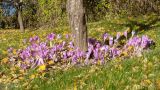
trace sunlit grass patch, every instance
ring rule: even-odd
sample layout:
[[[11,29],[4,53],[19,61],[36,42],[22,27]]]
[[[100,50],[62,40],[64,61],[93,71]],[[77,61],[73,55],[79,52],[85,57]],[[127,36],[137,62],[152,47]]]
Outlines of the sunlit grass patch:
[[[45,90],[43,89],[52,90],[76,89],[87,90],[95,90],[99,89],[106,90],[128,90],[132,89],[136,90],[141,89],[148,89],[152,90],[159,89],[160,87],[160,58],[159,54],[160,52],[160,31],[158,26],[154,28],[147,31],[142,31],[141,35],[146,34],[156,42],[156,43],[155,47],[148,51],[144,53],[142,57],[133,57],[129,59],[117,59],[110,62],[104,65],[95,65],[82,67],[80,66],[61,68],[57,66],[49,71],[44,71],[46,67],[44,66],[37,67],[41,71],[32,70],[26,71],[20,70],[16,67],[14,67],[7,65],[8,59],[9,58],[4,58],[0,62],[1,63],[2,63],[0,67],[0,83],[4,83],[5,84],[0,84],[0,89],[16,89],[14,90],[21,89],[36,89]],[[51,30],[46,30],[28,31],[24,34],[21,33],[16,30],[12,31],[9,30],[5,32],[4,31],[0,31],[0,58],[2,54],[2,56],[5,57],[7,53],[6,51],[9,46],[19,49],[18,48],[25,46],[21,43],[24,39],[28,39],[33,36],[38,35],[42,40],[47,37],[45,36],[52,32],[64,34],[68,33],[68,27],[63,27],[65,28],[59,28]],[[89,31],[90,37],[96,37],[100,38],[101,34],[105,32],[111,32],[114,36],[114,32],[112,33],[112,24],[109,28],[109,23],[104,21],[97,23],[89,24]],[[125,29],[127,27],[121,26],[122,27],[116,26],[115,25],[116,31],[117,29],[116,33],[119,30]]]

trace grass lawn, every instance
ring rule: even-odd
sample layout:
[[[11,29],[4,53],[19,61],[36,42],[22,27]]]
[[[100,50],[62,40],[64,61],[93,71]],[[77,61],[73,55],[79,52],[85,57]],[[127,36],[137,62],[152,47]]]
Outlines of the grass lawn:
[[[18,72],[21,71],[15,71],[7,65],[0,65],[0,90],[5,90],[11,89],[15,90],[19,89],[22,90],[26,89],[33,90],[85,90],[140,90],[138,89],[147,90],[159,90],[160,88],[160,32],[160,22],[156,22],[156,23],[150,26],[154,26],[143,30],[137,34],[141,35],[143,34],[147,35],[155,41],[156,45],[155,47],[148,51],[144,52],[142,57],[131,57],[128,59],[123,60],[119,59],[114,60],[104,65],[99,66],[97,65],[81,67],[77,66],[69,67],[62,69],[57,68],[48,72],[36,73],[36,71],[32,70],[24,74],[22,70],[24,76],[20,76],[16,79],[9,83],[13,76],[16,76],[15,72],[19,74],[16,75],[20,75]],[[52,30],[46,30],[28,31],[23,34],[15,30],[0,30],[0,59],[6,58],[6,49],[11,46],[15,48],[25,47],[22,42],[24,38],[29,39],[29,37],[36,35],[40,36],[42,40],[48,33],[53,32],[63,34],[69,33],[68,27],[60,27]],[[118,31],[122,31],[126,29],[126,25],[120,25],[126,23],[125,20],[115,19],[111,20],[105,20],[93,23],[89,23],[88,26],[89,33],[89,37],[102,38],[100,37],[104,32],[108,32],[114,35]],[[146,21],[141,19],[136,19],[143,23]],[[134,29],[139,27],[133,25]],[[115,22],[118,23],[119,24],[115,24]]]

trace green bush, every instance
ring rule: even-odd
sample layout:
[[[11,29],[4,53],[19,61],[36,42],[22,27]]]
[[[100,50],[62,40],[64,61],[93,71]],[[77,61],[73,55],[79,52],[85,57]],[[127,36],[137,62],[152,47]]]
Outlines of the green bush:
[[[116,15],[125,17],[132,16],[144,15],[148,14],[149,15],[155,13],[153,14],[159,15],[160,13],[160,1],[158,0],[84,0],[84,5],[86,9],[86,15],[88,22],[91,22],[101,20],[105,18],[112,17],[113,17]],[[24,25],[27,28],[53,28],[57,26],[61,26],[68,25],[67,19],[66,4],[66,0],[33,0],[35,1],[28,0],[24,0],[23,3],[23,10],[22,10]],[[13,20],[15,24],[17,19],[17,15],[16,13],[13,17],[7,16],[8,17],[2,16],[0,16],[0,18],[4,19],[7,26],[8,27],[14,28],[12,22]]]

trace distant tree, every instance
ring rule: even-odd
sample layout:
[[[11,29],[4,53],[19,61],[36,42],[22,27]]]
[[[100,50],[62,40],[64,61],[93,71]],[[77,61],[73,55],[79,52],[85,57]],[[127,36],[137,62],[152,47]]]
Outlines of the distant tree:
[[[86,23],[85,12],[84,1],[82,0],[67,0],[67,8],[69,19],[70,28],[71,28],[74,41],[75,46],[79,48],[83,51],[87,51],[88,47],[87,38],[87,28]]]
[[[15,26],[16,28],[17,26],[16,22],[17,23],[14,18],[14,12],[13,12],[15,8],[16,13],[15,16],[17,16],[17,20],[20,28],[20,31],[23,32],[25,31],[24,28],[22,16],[22,7],[23,1],[21,0],[2,0],[0,3],[2,7],[3,11],[2,14],[3,18],[6,18],[5,21],[5,22],[4,21],[3,19],[2,22],[2,27],[4,22],[5,23],[6,21],[7,22],[6,25],[7,23],[8,27],[10,27],[14,24],[12,23],[15,23]],[[7,18],[10,18],[9,20]],[[10,20],[10,23],[8,22]],[[11,20],[12,19],[14,20]]]
[[[18,15],[18,21],[20,28],[21,32],[25,32],[24,27],[22,16],[22,8],[23,0],[18,0],[18,2],[16,2],[17,11]]]

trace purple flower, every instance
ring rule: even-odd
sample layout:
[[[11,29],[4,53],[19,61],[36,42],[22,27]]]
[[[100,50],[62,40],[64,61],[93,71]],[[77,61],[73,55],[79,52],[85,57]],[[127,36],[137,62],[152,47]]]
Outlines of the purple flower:
[[[112,46],[114,41],[113,42],[113,37],[110,36],[109,39],[109,45]]]
[[[49,52],[49,50],[48,49],[44,49],[43,51],[42,49],[42,58],[46,58]]]
[[[63,49],[63,45],[62,44],[58,44],[57,46],[57,50],[61,50],[60,51]]]
[[[31,50],[36,51],[38,51],[40,49],[38,44],[34,43],[30,46]]]
[[[64,51],[63,54],[63,59],[67,59],[67,51]]]
[[[66,39],[70,38],[69,37],[69,34],[66,34]]]
[[[109,36],[109,34],[105,33],[103,36],[103,40],[105,41]]]
[[[67,44],[66,43],[64,40],[62,43],[62,47],[63,47]]]
[[[11,47],[9,48],[8,49],[8,53],[12,53],[13,52],[13,48]]]
[[[44,64],[44,60],[41,58],[36,59],[38,60],[38,65],[43,65]]]
[[[88,51],[86,54],[86,59],[89,59],[90,58],[93,51],[93,49],[94,48],[90,47],[89,46]]]
[[[102,65],[104,62],[105,58],[104,57],[104,53],[103,55],[101,51],[99,54],[100,62]]]
[[[39,42],[39,37],[37,36],[30,38],[29,42],[32,43]]]
[[[121,51],[116,48],[111,48],[111,57],[114,58],[117,56],[119,56],[121,52],[119,52]]]
[[[88,41],[88,45],[90,46],[91,45],[95,45],[97,41],[97,40],[93,38],[89,38]]]
[[[73,64],[77,63],[77,61],[78,59],[76,55],[75,54],[72,58],[72,63],[75,63]]]
[[[124,35],[127,39],[128,35],[127,29],[124,33]]]
[[[83,58],[83,57],[85,54],[86,53],[82,51],[78,48],[77,47],[76,54],[78,58]]]
[[[106,54],[109,50],[109,46],[105,45],[100,48],[102,49],[100,50],[105,51]]]
[[[57,39],[60,39],[62,37],[59,33],[57,36]]]
[[[27,39],[23,39],[23,43],[26,44],[27,43]]]
[[[74,48],[74,45],[72,41],[70,43],[69,41],[69,46],[67,47],[71,48]]]
[[[53,41],[51,40],[55,39],[56,35],[53,33],[52,33],[48,35],[47,38],[49,41]]]
[[[98,60],[99,58],[99,51],[100,50],[97,49],[93,50],[93,52],[95,60]]]
[[[72,57],[74,54],[74,52],[72,51],[68,51],[67,54],[67,56]]]
[[[25,60],[31,56],[30,49],[28,48],[24,50],[22,50],[22,52],[20,53],[20,57],[23,59],[21,60]]]
[[[21,63],[20,67],[23,69],[27,69],[28,67],[26,64],[22,63]]]
[[[154,42],[145,35],[141,36],[143,37],[134,36],[135,32],[132,32],[132,38],[129,39],[124,46],[120,47],[113,47],[118,45],[114,42],[120,38],[120,32],[118,32],[115,39],[111,36],[109,36],[106,32],[103,36],[103,39],[106,40],[106,39],[109,40],[109,45],[106,45],[102,43],[104,41],[101,42],[93,38],[89,38],[88,41],[88,52],[84,52],[80,49],[79,48],[75,48],[73,42],[68,42],[62,41],[64,42],[55,42],[58,40],[55,40],[54,45],[50,46],[52,45],[49,44],[53,42],[48,43],[47,41],[45,42],[39,42],[40,40],[38,36],[37,36],[30,38],[30,40],[31,44],[27,47],[23,49],[19,49],[19,50],[16,55],[18,55],[18,57],[16,57],[21,59],[20,65],[19,62],[17,66],[21,67],[22,69],[33,68],[38,67],[36,66],[44,64],[47,62],[44,60],[51,60],[58,61],[60,59],[66,60],[66,64],[67,63],[71,61],[74,64],[78,63],[82,63],[77,61],[80,59],[84,59],[86,64],[92,63],[95,64],[99,62],[99,60],[101,64],[104,63],[106,58],[109,59],[113,59],[120,56],[122,52],[128,52],[128,55],[140,55],[143,50],[148,48],[148,47]],[[47,36],[47,38],[50,42],[56,38],[56,35],[52,33]],[[10,55],[12,58],[13,48],[10,48],[9,47],[8,52],[11,53]],[[127,39],[127,31],[126,32],[125,30],[124,35]],[[57,37],[58,39],[62,37],[61,36],[60,33]],[[57,57],[59,54],[60,58]],[[68,34],[67,37],[65,38],[68,38]]]
[[[135,36],[135,31],[133,31],[131,33],[133,38],[134,34]]]
[[[100,43],[96,43],[96,48],[100,48],[101,46],[101,44]]]
[[[41,48],[47,48],[47,43],[43,42],[41,42],[40,45]]]
[[[49,50],[53,53],[54,53],[58,50],[57,46],[55,46],[51,48],[53,49]]]
[[[127,41],[128,46],[140,46],[141,42],[141,38],[137,37],[132,37],[134,38],[129,39],[128,43]]]
[[[145,35],[142,36],[141,46],[142,48],[146,48],[150,46],[152,42],[152,40],[151,40]]]
[[[120,37],[121,33],[119,31],[116,36],[116,40],[118,40]]]

